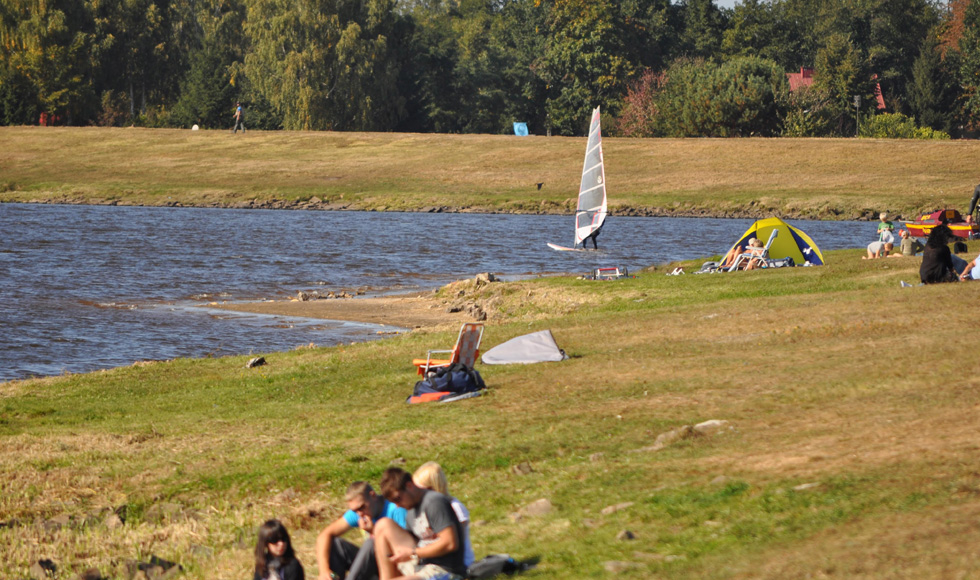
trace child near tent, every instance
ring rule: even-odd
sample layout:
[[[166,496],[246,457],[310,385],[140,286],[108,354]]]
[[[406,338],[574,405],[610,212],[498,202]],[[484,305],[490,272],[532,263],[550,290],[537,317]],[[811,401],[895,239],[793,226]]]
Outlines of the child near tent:
[[[255,549],[255,563],[254,580],[304,580],[304,569],[296,557],[287,530],[278,519],[267,520],[259,529],[258,538]]]
[[[442,468],[438,463],[431,461],[425,463],[414,472],[412,479],[416,486],[435,491],[448,497],[460,523],[462,532],[462,540],[464,548],[464,564],[468,569],[475,559],[469,533],[469,523],[470,519],[468,510],[459,500],[449,495],[447,478]]]

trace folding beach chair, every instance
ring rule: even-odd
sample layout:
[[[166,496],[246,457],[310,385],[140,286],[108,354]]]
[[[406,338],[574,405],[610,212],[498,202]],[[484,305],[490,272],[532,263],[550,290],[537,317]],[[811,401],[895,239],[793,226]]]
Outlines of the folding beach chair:
[[[468,368],[472,369],[479,355],[479,349],[484,328],[484,323],[464,323],[461,327],[456,344],[451,350],[428,350],[426,359],[414,359],[413,363],[417,368],[418,374],[424,376],[431,370],[458,362],[463,364]],[[433,354],[440,354],[447,353],[451,356],[447,359],[439,359],[433,358]]]
[[[747,252],[738,256],[733,264],[727,271],[732,272],[740,269],[744,269],[749,262],[753,260],[757,260],[763,265],[760,267],[766,267],[769,261],[769,251],[773,242],[778,235],[778,229],[773,229],[767,242],[760,253]]]

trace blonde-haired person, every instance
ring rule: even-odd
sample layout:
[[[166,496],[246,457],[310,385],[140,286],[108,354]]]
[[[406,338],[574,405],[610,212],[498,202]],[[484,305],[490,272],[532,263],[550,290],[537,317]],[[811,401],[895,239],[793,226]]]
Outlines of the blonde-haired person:
[[[430,461],[425,463],[416,470],[412,477],[413,483],[418,487],[435,491],[448,497],[461,525],[463,547],[464,545],[464,563],[467,568],[474,562],[475,556],[470,539],[469,530],[470,515],[466,507],[457,499],[449,494],[447,478],[441,466],[437,462]]]

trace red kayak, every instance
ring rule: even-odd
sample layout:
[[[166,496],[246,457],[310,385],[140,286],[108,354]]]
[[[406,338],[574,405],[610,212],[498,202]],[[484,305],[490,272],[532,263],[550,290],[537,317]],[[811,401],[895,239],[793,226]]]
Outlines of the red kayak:
[[[966,239],[974,239],[980,237],[980,226],[964,219],[960,212],[954,209],[937,210],[929,215],[924,215],[912,222],[903,222],[905,226],[913,237],[927,237],[935,226],[944,223],[948,226],[955,236]]]

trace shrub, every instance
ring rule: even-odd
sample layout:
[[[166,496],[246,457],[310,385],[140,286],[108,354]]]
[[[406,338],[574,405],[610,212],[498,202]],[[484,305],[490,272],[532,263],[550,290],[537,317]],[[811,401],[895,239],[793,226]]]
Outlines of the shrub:
[[[942,131],[938,131],[928,127],[917,127],[913,119],[898,113],[886,113],[874,116],[869,119],[862,121],[859,131],[859,137],[870,138],[913,139],[923,139],[946,140],[950,139],[950,135]]]

